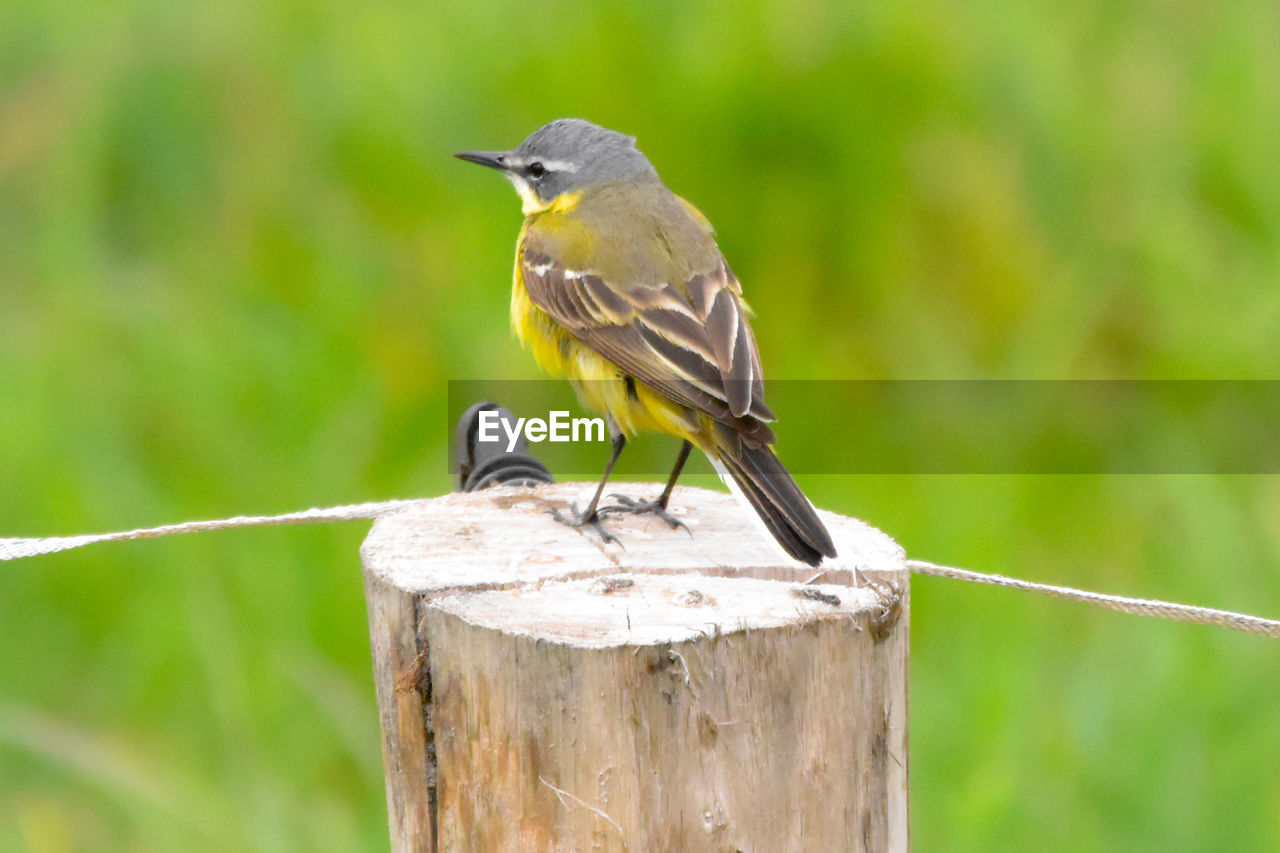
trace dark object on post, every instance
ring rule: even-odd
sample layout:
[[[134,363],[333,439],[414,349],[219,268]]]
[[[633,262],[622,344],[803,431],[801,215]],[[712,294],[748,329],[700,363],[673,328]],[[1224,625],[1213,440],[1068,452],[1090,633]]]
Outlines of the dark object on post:
[[[543,483],[553,483],[554,478],[543,464],[527,453],[528,445],[523,435],[518,436],[513,450],[507,452],[505,441],[479,442],[478,437],[481,412],[489,411],[496,412],[501,421],[515,424],[518,420],[512,412],[494,403],[482,402],[470,407],[459,420],[455,435],[455,448],[457,466],[456,491],[470,492],[495,484],[534,486]]]

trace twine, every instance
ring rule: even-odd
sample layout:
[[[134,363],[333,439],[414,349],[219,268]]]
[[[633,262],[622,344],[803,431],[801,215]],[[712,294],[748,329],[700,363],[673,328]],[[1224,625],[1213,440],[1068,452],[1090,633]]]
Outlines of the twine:
[[[1078,601],[1121,612],[1168,620],[1223,627],[1280,639],[1280,621],[1218,609],[1154,600],[1125,597],[1048,584],[1039,583],[993,574],[988,574],[916,560],[908,560],[907,565],[912,572],[923,575],[956,579],[970,582],[994,585],[1043,594],[1053,597]]]
[[[154,538],[186,533],[260,526],[335,522],[375,518],[419,502],[409,499],[319,508],[272,516],[239,516],[218,520],[196,521],[109,533],[40,538],[0,538],[0,561],[13,560],[70,550],[94,543]]]
[[[1007,587],[1085,603],[1126,613],[1167,620],[1216,626],[1280,639],[1280,621],[1230,611],[1163,601],[1125,597],[983,573],[916,560],[908,560],[906,564],[912,573]],[[39,538],[0,538],[0,562],[66,551],[95,543],[144,539],[196,532],[250,527],[372,519],[422,502],[407,499],[319,508],[272,516],[238,516],[219,520],[195,521],[111,533]]]

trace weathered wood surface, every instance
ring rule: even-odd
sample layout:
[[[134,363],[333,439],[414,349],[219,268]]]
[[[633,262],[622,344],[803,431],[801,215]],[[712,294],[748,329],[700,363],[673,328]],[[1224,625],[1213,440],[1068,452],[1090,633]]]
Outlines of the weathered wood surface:
[[[592,531],[574,531],[550,520],[548,506],[581,499],[584,484],[560,484],[537,489],[498,489],[434,499],[377,521],[363,549],[394,850],[657,851],[906,850],[907,844],[906,663],[907,659],[907,578],[902,551],[889,537],[855,520],[823,512],[840,554],[815,585],[801,587],[816,571],[787,558],[756,530],[747,512],[728,495],[689,488],[677,489],[672,504],[693,535],[646,516],[610,519],[624,546],[604,545]],[[618,490],[643,495],[655,487],[627,485]]]

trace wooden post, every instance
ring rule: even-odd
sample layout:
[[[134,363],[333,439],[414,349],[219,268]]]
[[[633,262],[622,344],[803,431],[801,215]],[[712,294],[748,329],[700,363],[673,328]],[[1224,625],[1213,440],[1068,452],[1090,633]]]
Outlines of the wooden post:
[[[592,530],[575,531],[551,520],[546,510],[584,497],[584,484],[559,484],[533,489],[502,488],[442,497],[378,520],[362,549],[386,772],[392,843],[395,851],[905,851],[907,847],[907,575],[903,552],[890,538],[854,519],[823,513],[840,555],[813,584],[803,584],[818,572],[783,556],[729,494],[678,488],[671,503],[693,535],[646,515],[609,518],[624,547],[603,544]],[[619,485],[625,494],[648,494],[653,485]]]

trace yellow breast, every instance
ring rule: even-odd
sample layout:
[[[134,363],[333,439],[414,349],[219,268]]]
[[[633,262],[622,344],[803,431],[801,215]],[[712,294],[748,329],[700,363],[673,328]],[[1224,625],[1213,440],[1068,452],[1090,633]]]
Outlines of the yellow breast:
[[[532,301],[525,286],[517,259],[512,289],[511,322],[515,334],[531,351],[538,365],[552,375],[567,378],[575,389],[581,403],[587,409],[608,414],[625,436],[645,431],[658,431],[689,439],[702,449],[707,446],[705,419],[640,382],[627,376],[615,365],[577,339]],[[517,252],[523,243],[523,230]]]

